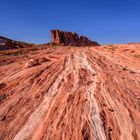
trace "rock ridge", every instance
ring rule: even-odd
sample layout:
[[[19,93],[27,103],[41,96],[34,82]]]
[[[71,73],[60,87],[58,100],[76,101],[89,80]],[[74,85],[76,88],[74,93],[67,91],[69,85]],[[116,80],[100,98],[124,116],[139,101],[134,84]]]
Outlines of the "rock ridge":
[[[99,46],[99,44],[97,42],[89,40],[86,36],[79,36],[77,33],[73,32],[67,32],[59,30],[52,30],[50,31],[51,35],[51,45],[70,46]]]

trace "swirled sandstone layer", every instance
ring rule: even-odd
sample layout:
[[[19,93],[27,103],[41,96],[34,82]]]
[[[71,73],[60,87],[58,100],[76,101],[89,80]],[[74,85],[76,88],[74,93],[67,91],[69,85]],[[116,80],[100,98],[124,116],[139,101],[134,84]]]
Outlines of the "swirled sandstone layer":
[[[0,140],[139,140],[140,138],[140,59],[140,44],[129,44],[127,45],[113,45],[101,47],[82,47],[78,48],[66,47],[54,48],[56,47],[50,47],[34,49],[24,49],[0,52]]]

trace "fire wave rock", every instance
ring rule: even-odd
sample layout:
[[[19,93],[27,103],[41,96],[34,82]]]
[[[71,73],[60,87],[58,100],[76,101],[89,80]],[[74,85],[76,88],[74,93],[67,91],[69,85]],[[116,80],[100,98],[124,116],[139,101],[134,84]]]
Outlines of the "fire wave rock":
[[[119,45],[113,48],[109,46],[103,47],[86,47],[74,48],[70,47],[66,48],[61,47],[57,48],[54,47],[50,48],[31,50],[27,50],[25,54],[21,53],[20,55],[16,56],[11,55],[9,56],[3,52],[0,53],[0,140],[81,140],[140,140],[140,61],[139,57],[140,49],[140,44],[130,44],[128,45]]]

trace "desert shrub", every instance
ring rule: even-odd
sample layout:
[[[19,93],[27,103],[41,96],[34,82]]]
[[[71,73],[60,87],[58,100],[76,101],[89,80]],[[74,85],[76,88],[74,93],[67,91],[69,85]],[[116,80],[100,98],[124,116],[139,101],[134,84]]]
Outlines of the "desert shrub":
[[[111,51],[115,51],[117,47],[117,46],[112,45],[114,44],[109,44],[108,47]]]
[[[134,55],[135,58],[140,58],[140,55]]]
[[[1,84],[0,82],[0,89],[4,88],[6,85],[3,81]]]
[[[125,66],[123,69],[124,71],[128,70]]]
[[[86,131],[84,127],[82,129],[82,135],[84,135],[85,131]]]

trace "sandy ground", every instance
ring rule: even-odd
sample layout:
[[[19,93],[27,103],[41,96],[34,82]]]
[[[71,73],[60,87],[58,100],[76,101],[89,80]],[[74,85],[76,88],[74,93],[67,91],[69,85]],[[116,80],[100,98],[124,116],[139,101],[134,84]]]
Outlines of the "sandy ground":
[[[100,47],[43,47],[39,49],[31,49],[9,50],[0,52],[0,140],[140,140],[140,61],[140,44],[129,44],[125,45],[112,45]]]

